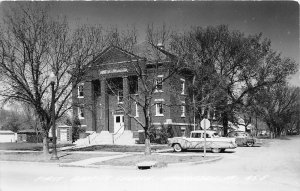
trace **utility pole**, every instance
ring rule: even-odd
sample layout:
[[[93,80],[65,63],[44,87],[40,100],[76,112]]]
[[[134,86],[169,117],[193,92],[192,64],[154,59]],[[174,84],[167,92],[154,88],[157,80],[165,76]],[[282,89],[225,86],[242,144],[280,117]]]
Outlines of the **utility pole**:
[[[193,112],[193,116],[194,120],[193,118],[194,122],[194,125],[193,123],[194,128],[194,132],[196,130],[196,126],[195,122],[196,124],[195,119],[196,121],[195,114],[196,107],[195,104],[195,97],[194,88],[195,80],[195,76],[194,74],[193,81],[193,108],[194,106]]]
[[[53,72],[52,72],[49,77],[51,85],[52,98],[51,101],[51,110],[52,126],[52,136],[53,148],[52,155],[50,159],[51,160],[59,160],[58,156],[57,156],[56,139],[56,129],[55,112],[55,92],[54,88],[55,82],[55,76]]]

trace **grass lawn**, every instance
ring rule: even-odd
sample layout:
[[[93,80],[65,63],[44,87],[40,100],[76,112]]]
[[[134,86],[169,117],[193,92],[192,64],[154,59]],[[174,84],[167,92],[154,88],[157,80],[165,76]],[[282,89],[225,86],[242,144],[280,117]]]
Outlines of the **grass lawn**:
[[[132,155],[120,158],[113,159],[97,163],[93,164],[96,165],[104,165],[123,166],[135,166],[137,163],[145,161],[156,161],[159,163],[173,163],[192,162],[199,162],[205,160],[217,158],[217,156],[207,156],[204,158],[201,156],[182,156],[168,155],[152,154],[148,156],[147,156],[140,154],[135,154],[133,155]]]
[[[82,148],[71,149],[67,151],[102,151],[119,152],[144,152],[145,148],[144,145],[129,145],[131,146],[125,145],[93,145],[95,146],[91,146]],[[152,151],[154,151],[163,149],[167,149],[171,148],[166,145],[152,145],[151,147]]]
[[[38,151],[42,151],[42,143],[28,143],[24,142],[26,143],[0,143],[0,150],[27,150]],[[69,146],[73,144],[71,144],[57,144],[58,149],[60,147]],[[52,145],[51,143],[50,143],[49,144],[50,149]]]
[[[77,161],[86,159],[94,157],[102,157],[114,155],[115,154],[87,154],[89,155],[76,153],[59,152],[58,155],[59,159],[58,161],[54,160],[50,160],[51,155],[50,155],[45,159],[43,154],[41,153],[43,152],[0,152],[0,160],[3,161],[18,161],[37,162],[54,162],[65,163]]]

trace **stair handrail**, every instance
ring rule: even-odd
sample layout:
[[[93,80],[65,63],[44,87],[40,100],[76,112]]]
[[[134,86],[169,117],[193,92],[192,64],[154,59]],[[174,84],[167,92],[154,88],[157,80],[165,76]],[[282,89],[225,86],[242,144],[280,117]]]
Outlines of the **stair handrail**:
[[[121,125],[119,129],[116,131],[118,132],[112,133],[113,143],[114,144],[115,139],[115,135],[117,135],[121,129],[126,130],[122,127],[124,127],[124,123],[123,125]],[[124,132],[124,131],[123,130],[123,132]],[[118,136],[118,138],[119,138],[119,137]],[[116,138],[116,140],[117,140],[117,139]]]
[[[91,133],[88,137],[89,144],[91,144],[90,136],[96,133],[96,131],[93,131],[93,133]],[[96,136],[91,140],[94,141],[97,136]]]

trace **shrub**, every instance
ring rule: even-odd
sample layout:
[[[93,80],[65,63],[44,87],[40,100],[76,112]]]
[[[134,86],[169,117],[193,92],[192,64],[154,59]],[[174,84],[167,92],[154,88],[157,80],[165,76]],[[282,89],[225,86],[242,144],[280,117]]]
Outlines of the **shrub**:
[[[79,139],[80,135],[79,137],[80,133],[81,133],[85,132],[85,128],[81,127],[81,124],[79,119],[77,118],[79,117],[75,117],[73,120],[72,127],[72,138],[73,142],[74,142]]]
[[[149,131],[150,141],[151,143],[166,144],[168,141],[169,136],[170,138],[169,130],[168,132],[169,127],[167,126],[162,125],[162,126],[157,127],[153,126],[150,127]]]

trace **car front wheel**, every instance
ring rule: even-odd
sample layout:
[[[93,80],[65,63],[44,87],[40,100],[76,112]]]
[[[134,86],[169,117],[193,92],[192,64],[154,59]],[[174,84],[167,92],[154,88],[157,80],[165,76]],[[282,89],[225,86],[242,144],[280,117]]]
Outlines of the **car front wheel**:
[[[179,145],[181,144],[174,144],[173,147],[174,151],[177,152],[181,152],[182,150],[181,146]]]
[[[249,147],[251,147],[255,144],[252,142],[248,142],[245,144]]]

